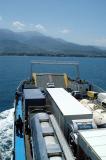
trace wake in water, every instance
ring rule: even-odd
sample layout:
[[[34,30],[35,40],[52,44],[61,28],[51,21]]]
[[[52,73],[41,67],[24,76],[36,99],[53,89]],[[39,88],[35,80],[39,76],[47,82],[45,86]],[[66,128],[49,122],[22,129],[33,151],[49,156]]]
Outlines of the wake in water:
[[[13,134],[13,118],[14,110],[13,108],[8,110],[7,110],[0,113],[0,149],[3,160],[10,160],[12,148]]]

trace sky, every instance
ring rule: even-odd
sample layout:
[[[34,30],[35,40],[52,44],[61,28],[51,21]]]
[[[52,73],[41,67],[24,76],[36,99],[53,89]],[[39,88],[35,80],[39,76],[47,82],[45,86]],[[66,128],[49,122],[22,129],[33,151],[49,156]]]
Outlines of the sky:
[[[61,38],[67,41],[80,44],[89,45],[95,45],[102,46],[106,47],[106,0],[0,0],[0,28],[4,28],[19,32],[20,31],[38,31],[46,35],[51,36],[57,38]]]

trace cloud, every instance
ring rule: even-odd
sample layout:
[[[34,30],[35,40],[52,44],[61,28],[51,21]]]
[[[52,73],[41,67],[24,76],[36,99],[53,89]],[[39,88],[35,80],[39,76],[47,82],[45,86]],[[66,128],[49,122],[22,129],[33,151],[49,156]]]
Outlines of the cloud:
[[[98,46],[99,45],[106,46],[106,38],[102,37],[103,38],[96,39],[95,42]]]
[[[19,30],[23,30],[25,26],[25,24],[19,21],[14,21],[12,24],[12,26]]]
[[[71,32],[72,31],[68,29],[64,29],[60,31],[62,34],[67,34]]]
[[[0,17],[0,21],[4,20],[3,19],[1,15]]]
[[[29,24],[25,25],[25,24],[19,21],[14,21],[12,24],[13,27],[17,30],[29,30],[41,32],[46,32],[46,29],[43,25],[39,24],[35,24],[37,25],[33,24]]]
[[[40,24],[38,24],[34,26],[34,29],[39,32],[46,32],[46,28],[42,25]]]

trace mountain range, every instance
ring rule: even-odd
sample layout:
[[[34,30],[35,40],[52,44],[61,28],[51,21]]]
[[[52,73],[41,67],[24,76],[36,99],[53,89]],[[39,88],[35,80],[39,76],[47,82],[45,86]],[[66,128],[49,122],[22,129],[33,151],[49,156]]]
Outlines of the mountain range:
[[[62,39],[57,38],[53,38],[49,36],[44,35],[41,33],[35,31],[19,32],[14,32],[10,30],[6,29],[0,29],[0,55],[40,55],[59,56],[79,56],[100,57],[106,57],[106,50],[98,47],[93,46],[89,46],[81,45],[73,43],[68,42]]]

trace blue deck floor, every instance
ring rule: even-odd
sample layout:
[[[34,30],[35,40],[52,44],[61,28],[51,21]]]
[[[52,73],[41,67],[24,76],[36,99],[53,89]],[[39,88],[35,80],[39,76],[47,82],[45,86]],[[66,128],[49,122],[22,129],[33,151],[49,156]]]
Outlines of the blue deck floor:
[[[24,137],[22,137],[15,135],[15,160],[25,160],[26,159],[25,156],[25,148],[24,141]],[[18,102],[18,103],[16,111],[16,117],[17,119],[19,114],[22,118],[22,103],[20,99]]]

